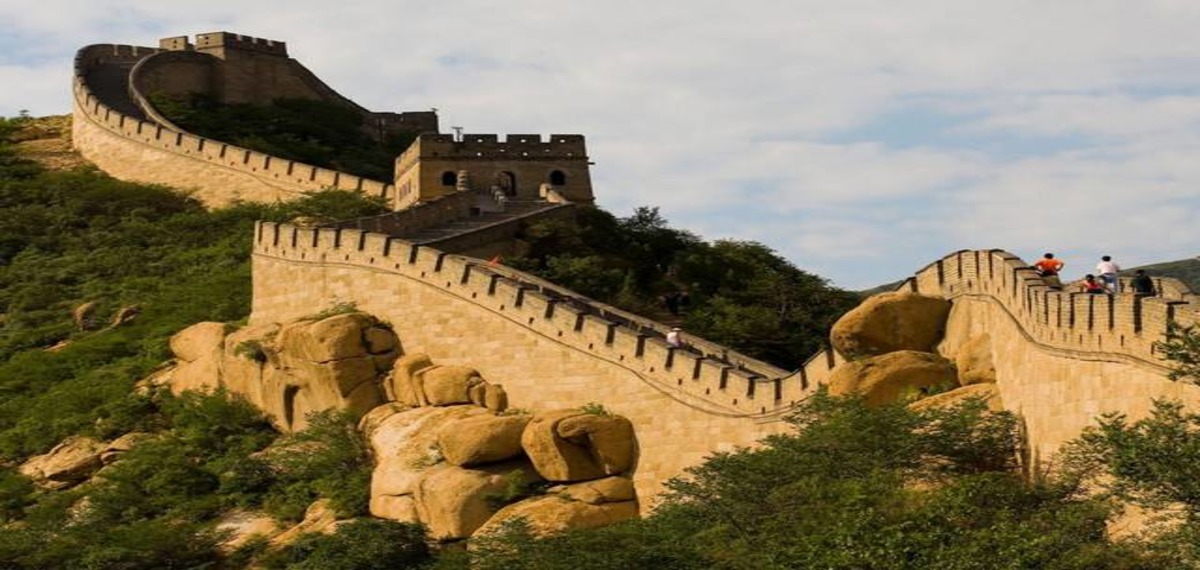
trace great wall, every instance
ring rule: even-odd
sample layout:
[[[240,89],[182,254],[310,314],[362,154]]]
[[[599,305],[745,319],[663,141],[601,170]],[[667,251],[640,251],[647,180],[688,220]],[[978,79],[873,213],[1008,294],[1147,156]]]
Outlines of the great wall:
[[[75,70],[74,141],[81,153],[113,176],[192,189],[206,202],[217,206],[236,200],[274,201],[330,186],[386,197],[398,211],[386,216],[317,227],[262,222],[254,234],[252,323],[281,322],[346,302],[392,323],[407,352],[427,353],[437,362],[476,367],[485,378],[502,383],[515,400],[550,408],[598,402],[635,423],[640,457],[634,478],[641,496],[653,496],[663,481],[713,453],[747,445],[786,428],[783,418],[799,402],[814,392],[845,359],[832,350],[821,352],[789,372],[697,338],[688,351],[667,346],[664,325],[604,305],[534,277],[479,260],[511,233],[513,224],[531,216],[558,215],[593,199],[582,136],[510,135],[504,144],[494,135],[425,134],[397,160],[396,181],[375,181],[285,160],[183,132],[155,113],[144,94],[151,84],[173,88],[212,88],[214,59],[250,61],[239,74],[266,73],[293,92],[322,98],[337,95],[286,55],[282,43],[225,34],[203,34],[192,48],[185,38],[167,38],[158,48],[112,45],[87,46],[78,53]],[[1200,303],[1182,284],[1163,279],[1158,297],[1088,295],[1051,289],[1018,257],[1000,250],[958,251],[918,271],[902,288],[951,300],[953,306],[940,352],[951,357],[969,339],[985,332],[991,336],[998,388],[1006,408],[1021,414],[1031,446],[1045,459],[1104,411],[1144,415],[1154,398],[1169,397],[1200,405],[1200,387],[1165,380],[1168,368],[1154,347],[1169,323],[1196,324]],[[390,125],[436,127],[436,116],[384,114]],[[232,99],[253,99],[236,72],[223,79]],[[167,69],[189,69],[181,79],[168,80]],[[485,189],[472,188],[470,180],[491,181]]]

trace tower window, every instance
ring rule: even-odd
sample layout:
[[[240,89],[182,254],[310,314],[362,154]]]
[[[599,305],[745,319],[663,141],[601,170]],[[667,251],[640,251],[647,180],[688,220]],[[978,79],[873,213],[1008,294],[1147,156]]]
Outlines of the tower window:
[[[554,186],[561,186],[566,184],[566,175],[560,170],[555,170],[550,173],[549,180],[550,184]]]
[[[443,186],[456,186],[458,179],[457,173],[451,171],[447,171],[443,173],[441,178]]]

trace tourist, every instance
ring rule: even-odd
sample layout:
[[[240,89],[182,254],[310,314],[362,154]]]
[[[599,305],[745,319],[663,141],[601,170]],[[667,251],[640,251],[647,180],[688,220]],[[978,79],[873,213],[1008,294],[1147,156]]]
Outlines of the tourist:
[[[1155,296],[1157,292],[1153,281],[1142,268],[1135,271],[1135,276],[1131,279],[1130,286],[1136,296]]]
[[[682,338],[681,327],[674,327],[666,334],[666,341],[669,346],[673,348],[683,348],[684,344]]]
[[[1103,294],[1110,291],[1099,281],[1096,278],[1093,274],[1087,274],[1081,284],[1081,291],[1091,294]]]
[[[1111,256],[1104,255],[1096,267],[1096,271],[1104,285],[1111,293],[1119,293],[1119,285],[1118,274],[1120,270],[1119,266],[1113,262]]]
[[[1061,260],[1055,258],[1054,253],[1045,253],[1042,259],[1035,263],[1034,268],[1050,288],[1062,289],[1062,285],[1059,276],[1064,264]]]

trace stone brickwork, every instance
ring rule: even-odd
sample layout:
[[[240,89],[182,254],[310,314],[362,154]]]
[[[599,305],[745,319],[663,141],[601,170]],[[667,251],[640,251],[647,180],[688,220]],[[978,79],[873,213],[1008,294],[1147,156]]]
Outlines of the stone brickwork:
[[[319,311],[337,303],[353,302],[361,310],[391,322],[406,353],[425,353],[438,363],[475,367],[487,381],[504,385],[511,400],[546,409],[571,407],[597,402],[635,422],[640,457],[634,478],[640,496],[655,496],[663,481],[702,461],[708,454],[751,445],[764,436],[786,429],[781,417],[826,378],[838,357],[822,353],[793,374],[727,351],[726,361],[669,347],[657,332],[581,297],[563,298],[561,291],[543,288],[536,278],[381,235],[346,229],[308,229],[266,222],[258,224],[254,250],[254,301],[251,323],[280,322]],[[691,337],[702,350],[716,346]],[[753,372],[737,367],[737,361],[753,364]]]
[[[114,177],[135,181],[164,184],[193,192],[197,198],[212,206],[227,205],[237,200],[267,202],[292,199],[307,191],[336,188],[392,198],[392,185],[276,157],[176,130],[158,123],[138,118],[104,104],[86,79],[91,71],[102,65],[123,64],[131,67],[149,54],[158,52],[155,48],[105,44],[85,47],[77,53],[75,63],[73,125],[73,142],[83,156]]]
[[[398,202],[403,205],[455,192],[460,177],[466,177],[474,188],[481,190],[498,189],[514,200],[539,200],[541,185],[547,185],[571,202],[591,204],[594,200],[584,136],[575,134],[552,134],[545,140],[538,134],[508,134],[502,142],[496,134],[463,134],[460,138],[446,134],[423,134],[396,159],[395,181]]]
[[[968,340],[984,333],[990,334],[998,384],[1005,407],[1021,414],[1036,455],[1044,461],[1103,412],[1123,412],[1135,419],[1149,413],[1154,398],[1178,398],[1194,409],[1200,408],[1200,387],[1166,380],[1167,366],[1153,345],[1162,339],[1169,321],[1187,325],[1197,323],[1197,296],[1176,280],[1162,279],[1159,285],[1165,296],[1139,299],[1130,294],[1098,295],[1050,289],[1020,258],[1000,250],[958,251],[926,267],[904,285],[920,293],[944,296],[954,302],[941,352],[952,357]]]

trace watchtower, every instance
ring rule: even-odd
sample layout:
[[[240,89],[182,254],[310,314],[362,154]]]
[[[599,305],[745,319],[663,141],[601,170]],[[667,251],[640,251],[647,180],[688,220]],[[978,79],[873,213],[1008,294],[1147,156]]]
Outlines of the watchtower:
[[[545,140],[538,134],[508,134],[503,141],[495,134],[423,134],[396,160],[395,181],[397,204],[400,208],[465,188],[480,191],[490,191],[514,200],[538,200],[551,190],[571,202],[591,204],[594,200],[584,136],[576,134],[552,134]]]

